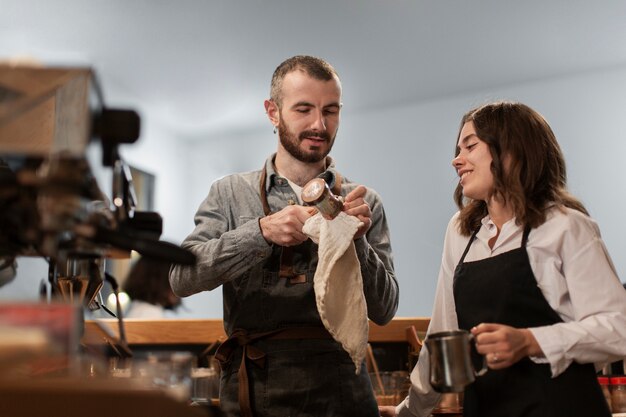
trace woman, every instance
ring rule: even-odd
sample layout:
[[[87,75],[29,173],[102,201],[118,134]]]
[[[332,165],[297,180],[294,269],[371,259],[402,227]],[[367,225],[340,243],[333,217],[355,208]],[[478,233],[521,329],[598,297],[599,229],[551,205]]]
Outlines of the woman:
[[[454,197],[460,210],[452,217],[447,229],[435,302],[429,332],[459,328],[469,330],[476,338],[475,362],[480,363],[484,354],[490,370],[467,388],[464,397],[464,416],[525,416],[611,416],[596,379],[596,371],[602,363],[619,360],[626,356],[626,295],[600,236],[598,227],[581,202],[567,192],[564,159],[553,132],[543,117],[528,106],[519,103],[497,102],[474,109],[463,116],[453,165],[460,179]],[[383,416],[428,416],[440,397],[428,383],[428,351],[424,348],[411,377],[412,389],[407,399],[396,408],[380,408]]]
[[[145,318],[156,319],[167,317],[166,311],[175,311],[182,303],[182,299],[175,295],[172,290],[169,281],[169,270],[171,264],[157,259],[140,257],[133,265],[123,285],[123,289],[128,295],[131,300],[130,307],[125,317],[128,318]]]

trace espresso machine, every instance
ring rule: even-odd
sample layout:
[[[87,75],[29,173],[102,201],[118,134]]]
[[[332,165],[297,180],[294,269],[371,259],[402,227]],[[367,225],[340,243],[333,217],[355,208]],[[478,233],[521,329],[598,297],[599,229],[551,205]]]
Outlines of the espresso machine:
[[[187,265],[195,264],[195,256],[190,252],[160,238],[163,220],[158,213],[138,210],[131,170],[120,156],[119,145],[133,143],[139,138],[140,118],[134,110],[107,108],[95,71],[90,68],[49,68],[0,64],[0,287],[15,278],[17,257],[40,257],[48,262],[48,276],[39,292],[50,305],[58,301],[78,307],[79,311],[106,309],[99,292],[107,281],[117,295],[117,281],[106,271],[105,264],[110,258],[129,258],[131,251],[166,262]],[[184,407],[178,402],[167,402],[161,394],[143,389],[136,390],[123,379],[115,382],[89,380],[90,384],[67,378],[52,382],[40,379],[13,379],[5,376],[4,381],[0,378],[0,400],[16,403],[15,410],[19,415],[39,415],[45,410],[88,412],[93,416],[110,415],[91,403],[116,403],[118,416],[136,415],[136,410],[153,415],[216,416],[221,414],[217,408],[205,409]],[[121,309],[118,297],[116,316],[119,327],[119,337],[113,349],[123,360],[133,356],[126,342]],[[100,189],[95,168],[111,171],[111,192],[108,196]],[[87,153],[95,148],[101,151],[97,168]],[[36,391],[38,401],[19,401],[20,395],[30,397]],[[82,386],[94,385],[82,392]]]
[[[81,303],[90,310],[105,308],[98,296],[105,280],[110,279],[115,289],[114,279],[105,272],[105,260],[112,257],[125,257],[133,250],[145,256],[182,264],[194,264],[194,255],[176,245],[159,240],[162,230],[162,218],[158,213],[138,211],[130,170],[119,155],[119,144],[133,144],[139,137],[141,119],[134,110],[107,108],[95,71],[89,68],[49,68],[0,64],[0,283],[9,281],[15,273],[15,258],[19,256],[35,256],[45,258],[49,264],[48,283],[49,298]],[[88,145],[101,147],[102,167],[112,170],[111,196],[106,196],[101,190],[87,155]]]

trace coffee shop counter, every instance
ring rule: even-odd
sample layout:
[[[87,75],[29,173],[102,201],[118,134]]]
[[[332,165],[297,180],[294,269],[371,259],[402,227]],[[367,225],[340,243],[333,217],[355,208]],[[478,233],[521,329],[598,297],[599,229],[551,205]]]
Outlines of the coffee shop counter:
[[[116,318],[102,320],[85,320],[81,343],[84,347],[92,351],[106,349],[113,362],[117,356],[124,356],[124,352],[132,352],[133,356],[161,350],[170,351],[183,351],[195,353],[198,367],[213,367],[211,358],[219,344],[226,339],[222,319],[163,319],[159,320],[139,319],[124,319],[122,331],[125,335],[126,344],[119,342],[120,327]],[[389,374],[404,374],[404,385],[409,384],[408,378],[409,370],[415,362],[429,323],[429,318],[419,317],[397,317],[383,327],[370,322],[369,329],[367,363],[374,387]],[[408,390],[408,386],[403,387],[404,393],[400,393],[400,386],[393,388],[399,390],[395,403],[400,402]],[[380,399],[386,396],[376,396],[382,406]],[[211,396],[213,402],[218,400]]]
[[[32,417],[36,416],[51,417],[134,417],[139,416],[162,417],[207,417],[207,412],[199,408],[191,407],[159,391],[135,385],[130,380],[118,379],[114,380],[92,378],[88,379],[83,376],[50,378],[0,378],[0,417]]]

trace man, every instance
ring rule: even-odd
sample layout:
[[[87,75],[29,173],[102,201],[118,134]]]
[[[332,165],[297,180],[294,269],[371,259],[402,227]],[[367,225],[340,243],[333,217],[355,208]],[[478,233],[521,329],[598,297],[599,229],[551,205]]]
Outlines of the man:
[[[218,355],[222,362],[220,399],[222,411],[231,416],[379,416],[364,364],[358,375],[349,356],[324,328],[316,307],[313,279],[317,264],[317,246],[302,232],[303,225],[312,215],[311,207],[299,205],[301,189],[311,179],[321,176],[336,193],[344,197],[344,212],[362,222],[353,239],[360,264],[368,317],[380,326],[390,321],[397,310],[398,288],[394,273],[388,228],[380,196],[372,190],[355,184],[339,175],[329,154],[339,127],[341,104],[341,83],[333,67],[323,60],[308,56],[295,56],[280,64],[272,78],[270,99],[264,102],[267,115],[279,137],[277,153],[268,158],[261,170],[228,176],[215,182],[195,217],[196,229],[182,244],[198,256],[196,267],[173,267],[170,276],[172,287],[178,295],[185,296],[222,286],[224,305],[224,323],[229,340],[221,345]]]

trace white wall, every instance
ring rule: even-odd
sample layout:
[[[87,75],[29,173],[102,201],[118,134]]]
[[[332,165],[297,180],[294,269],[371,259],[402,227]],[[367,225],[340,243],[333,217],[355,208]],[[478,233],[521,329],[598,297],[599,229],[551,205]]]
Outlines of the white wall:
[[[623,122],[626,105],[626,68],[622,67],[466,94],[394,108],[385,108],[365,113],[354,113],[345,107],[338,139],[332,154],[343,174],[353,180],[373,187],[382,195],[391,229],[397,277],[400,285],[400,304],[398,316],[429,316],[431,311],[446,224],[455,210],[452,195],[457,179],[450,165],[460,118],[471,107],[492,99],[507,99],[521,101],[541,112],[548,119],[560,142],[567,160],[571,192],[581,198],[599,224],[606,244],[620,276],[626,279],[626,222],[622,219],[626,200],[620,172],[626,149],[626,129]],[[265,158],[277,147],[268,122],[255,131],[220,134],[201,142],[187,144],[151,121],[144,121],[142,140],[134,145],[122,148],[121,153],[130,163],[157,175],[156,209],[164,218],[164,239],[178,243],[193,229],[193,214],[214,180],[228,173],[259,169]],[[41,260],[21,261],[18,279],[0,291],[0,298],[16,297],[28,289],[29,296],[36,293],[38,279],[46,274]],[[183,317],[222,317],[221,290],[195,295],[185,300],[186,310],[179,313]]]
[[[397,316],[429,316],[433,300],[445,229],[449,219],[456,209],[451,196],[458,180],[451,166],[460,118],[471,107],[495,99],[520,100],[541,112],[548,120],[560,141],[567,161],[571,191],[581,198],[599,224],[606,244],[622,279],[626,278],[626,223],[623,219],[626,197],[619,173],[626,150],[626,134],[623,122],[626,105],[626,67],[477,92],[423,103],[356,114],[344,109],[339,136],[332,154],[344,176],[374,188],[382,195],[391,229],[396,271],[400,287],[400,305]],[[214,140],[196,144],[190,157],[194,168],[193,192],[196,206],[206,194],[212,181],[226,173],[258,169],[267,155],[275,150],[275,139],[268,125],[250,134],[222,135]],[[213,295],[204,305],[200,314],[213,317],[221,317],[221,305]]]
[[[451,165],[461,115],[474,106],[496,98],[521,101],[540,111],[549,121],[559,140],[567,161],[571,191],[581,198],[599,224],[606,244],[622,280],[626,277],[626,223],[623,216],[626,198],[619,174],[626,149],[626,136],[623,122],[626,103],[626,69],[579,75],[480,92],[418,105],[386,110],[365,115],[345,115],[341,143],[335,154],[346,174],[363,183],[372,185],[380,191],[385,201],[391,227],[397,274],[401,290],[399,316],[430,315],[441,255],[444,231],[450,216],[456,209],[451,198],[457,180]]]

